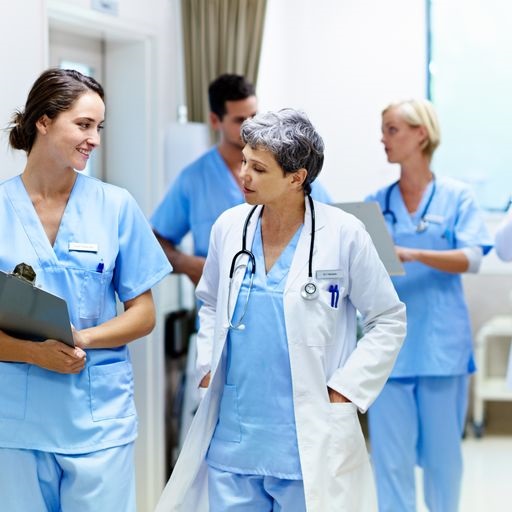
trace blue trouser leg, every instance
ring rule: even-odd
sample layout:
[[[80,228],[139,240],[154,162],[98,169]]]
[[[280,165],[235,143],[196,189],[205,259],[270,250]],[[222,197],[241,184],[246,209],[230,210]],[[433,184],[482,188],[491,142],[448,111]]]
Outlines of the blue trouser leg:
[[[117,510],[125,512],[135,512],[135,483],[133,461],[133,442],[126,445],[84,454],[73,455],[52,453],[32,450],[10,449],[0,449],[0,510],[15,512],[35,511],[40,512],[91,512]]]
[[[221,470],[208,466],[209,512],[306,512],[303,484],[302,480],[287,480],[269,476],[251,475],[242,475]]]
[[[381,393],[369,410],[369,426],[371,445],[371,457],[376,479],[379,508],[379,512],[414,512],[416,508],[415,479],[414,470],[416,462],[416,450],[418,435],[418,429],[415,390],[415,379],[389,379]]]
[[[418,379],[418,406],[420,421],[420,433],[418,447],[419,462],[423,469],[425,502],[431,512],[457,512],[460,495],[462,472],[461,438],[464,426],[467,406],[468,377],[466,375],[451,377],[427,377]]]

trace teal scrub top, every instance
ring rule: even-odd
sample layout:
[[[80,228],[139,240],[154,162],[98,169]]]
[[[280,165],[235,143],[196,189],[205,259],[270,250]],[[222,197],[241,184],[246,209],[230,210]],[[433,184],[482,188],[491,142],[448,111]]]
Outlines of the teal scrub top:
[[[391,375],[395,377],[462,375],[474,371],[471,326],[460,275],[437,270],[418,262],[405,262],[405,276],[394,276],[392,280],[401,301],[407,305],[407,335]],[[383,211],[389,231],[396,245],[407,247],[437,250],[450,250],[468,247],[482,247],[484,255],[492,248],[492,241],[484,223],[482,215],[468,186],[448,178],[436,178],[434,192],[432,181],[427,188],[416,212],[412,214],[408,212],[397,185],[392,188],[389,198],[389,205],[385,204],[388,186],[368,197],[366,201],[377,201]],[[423,213],[428,227],[422,233],[416,230]],[[395,223],[391,212],[397,217]]]
[[[36,273],[36,285],[66,300],[71,321],[77,330],[98,325],[116,316],[116,296],[124,303],[148,290],[170,272],[171,268],[146,219],[133,198],[124,190],[78,173],[64,212],[55,243],[52,247],[19,175],[0,184],[0,231],[4,240],[0,244],[0,271],[11,272],[20,261],[31,265]],[[63,453],[85,453],[128,443],[136,438],[137,421],[133,398],[132,366],[127,345],[116,348],[87,350],[87,365],[78,375],[65,375],[24,363],[0,362],[0,447],[31,449]],[[88,251],[82,248],[88,243]]]
[[[252,249],[256,260],[256,271],[243,322],[246,328],[242,330],[231,329],[228,334],[227,347],[226,379],[222,396],[218,422],[207,455],[208,464],[219,469],[240,474],[255,474],[287,479],[302,479],[294,414],[291,372],[284,315],[283,292],[302,227],[298,231],[267,274],[265,270],[261,232],[261,223],[258,221]],[[250,284],[250,264],[248,265],[238,297],[232,321],[238,322],[245,306]]]

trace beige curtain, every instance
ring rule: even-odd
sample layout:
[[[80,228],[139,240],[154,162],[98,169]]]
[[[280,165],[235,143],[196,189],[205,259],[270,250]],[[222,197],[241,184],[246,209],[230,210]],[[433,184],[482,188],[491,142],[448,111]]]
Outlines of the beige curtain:
[[[209,110],[207,90],[209,83],[222,73],[234,73],[246,76],[249,81],[256,85],[262,41],[265,10],[267,0],[182,0],[182,15],[185,58],[186,92],[189,121],[207,122]]]

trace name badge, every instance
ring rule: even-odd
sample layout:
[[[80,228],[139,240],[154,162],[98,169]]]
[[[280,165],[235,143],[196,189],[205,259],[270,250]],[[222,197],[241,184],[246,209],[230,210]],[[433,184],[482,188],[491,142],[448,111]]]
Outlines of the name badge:
[[[98,251],[98,244],[90,243],[85,243],[69,242],[68,249],[69,251],[88,252],[97,253]]]
[[[340,270],[317,270],[316,273],[316,278],[319,279],[334,279],[341,278],[342,276],[342,271]]]
[[[444,217],[440,215],[431,214],[427,214],[424,216],[424,220],[427,222],[429,222],[435,224],[442,224],[444,221]]]

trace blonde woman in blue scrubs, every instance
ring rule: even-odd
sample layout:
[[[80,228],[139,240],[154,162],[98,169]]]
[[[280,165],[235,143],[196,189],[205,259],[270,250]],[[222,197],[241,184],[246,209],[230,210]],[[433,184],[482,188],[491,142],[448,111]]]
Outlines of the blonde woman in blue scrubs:
[[[99,145],[105,110],[102,87],[94,80],[75,71],[49,69],[38,78],[30,91],[24,110],[14,115],[9,138],[11,147],[27,152],[26,166],[21,174],[0,184],[0,234],[0,270],[10,273],[20,261],[31,265],[36,273],[36,285],[65,299],[74,329],[75,349],[57,340],[35,342],[19,339],[0,330],[0,510],[12,512],[62,512],[135,511],[135,489],[133,459],[133,444],[137,434],[137,420],[134,406],[132,369],[127,344],[146,335],[153,329],[156,317],[150,288],[172,270],[141,211],[127,191],[81,174],[93,150]],[[116,295],[124,306],[124,312],[116,314]]]
[[[405,333],[405,311],[365,229],[358,220],[339,209],[310,199],[311,185],[323,167],[324,143],[304,113],[288,109],[274,113],[262,114],[244,122],[241,131],[244,144],[241,176],[246,202],[223,213],[213,227],[204,272],[196,292],[202,303],[198,339],[198,384],[207,389],[156,512],[338,512],[342,510],[364,512],[377,510],[374,482],[356,410],[366,410],[381,389],[391,369]],[[356,345],[356,308],[363,315],[364,335]]]
[[[435,176],[431,169],[432,156],[440,141],[438,121],[432,104],[425,100],[410,100],[389,105],[382,113],[382,142],[389,162],[400,164],[400,179],[367,199],[379,202],[400,258],[405,264],[405,275],[392,278],[398,294],[407,307],[407,337],[391,375],[382,392],[369,411],[369,421],[372,455],[376,476],[380,512],[410,512],[416,510],[414,466],[418,463],[423,469],[424,493],[427,506],[431,512],[457,512],[462,472],[461,438],[465,421],[468,396],[468,376],[474,369],[470,323],[461,281],[461,273],[478,271],[482,255],[490,250],[491,242],[479,210],[468,186],[450,179]]]

